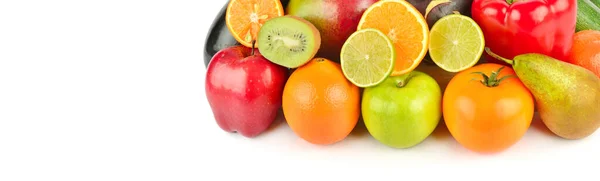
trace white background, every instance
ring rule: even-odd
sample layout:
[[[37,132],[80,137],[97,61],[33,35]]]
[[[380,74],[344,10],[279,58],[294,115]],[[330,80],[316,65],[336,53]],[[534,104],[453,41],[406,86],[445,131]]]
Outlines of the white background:
[[[482,155],[471,152],[460,146],[443,127],[421,144],[409,149],[393,149],[376,142],[361,125],[345,140],[335,145],[325,146],[312,145],[298,138],[281,118],[269,131],[254,139],[249,139],[222,131],[215,123],[204,93],[205,68],[203,63],[202,52],[205,36],[214,17],[226,1],[219,0],[0,0],[0,181],[27,180],[226,180],[232,179],[247,180],[365,179],[374,180],[456,179],[491,180],[509,177],[516,179],[529,178],[536,179],[547,178],[574,179],[582,176],[596,181],[600,150],[600,132],[582,140],[567,141],[550,134],[541,122],[535,121],[523,139],[508,150],[498,154]]]

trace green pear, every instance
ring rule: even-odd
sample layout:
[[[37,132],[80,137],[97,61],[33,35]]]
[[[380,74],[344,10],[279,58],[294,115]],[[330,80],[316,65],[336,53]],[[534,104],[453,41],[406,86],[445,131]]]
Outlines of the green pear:
[[[567,63],[542,54],[529,53],[516,56],[511,60],[499,56],[486,48],[486,50],[491,56],[504,61],[512,65],[514,70],[519,78],[535,97],[537,109],[543,122],[553,133],[563,138],[572,140],[584,138],[594,133],[600,126],[600,79],[595,74],[588,70],[579,66]]]

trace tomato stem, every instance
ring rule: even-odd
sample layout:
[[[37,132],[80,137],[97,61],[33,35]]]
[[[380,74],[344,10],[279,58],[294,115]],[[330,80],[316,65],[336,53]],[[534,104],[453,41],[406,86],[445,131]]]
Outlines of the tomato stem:
[[[412,76],[412,72],[408,72],[410,73],[407,73],[403,75],[399,76],[399,80],[396,85],[398,88],[402,88],[408,84],[408,82]]]
[[[483,80],[479,81],[483,84],[488,87],[496,87],[504,80],[515,76],[509,75],[505,76],[501,78],[498,78],[499,75],[503,68],[504,70],[505,66],[500,67],[497,71],[493,71],[490,76],[486,75],[485,73],[479,72],[471,72],[474,74],[479,74],[483,76]]]
[[[500,56],[501,55],[498,55],[491,51],[489,47],[486,47],[485,50],[488,54],[494,58],[501,60],[511,65],[514,65],[514,61]]]

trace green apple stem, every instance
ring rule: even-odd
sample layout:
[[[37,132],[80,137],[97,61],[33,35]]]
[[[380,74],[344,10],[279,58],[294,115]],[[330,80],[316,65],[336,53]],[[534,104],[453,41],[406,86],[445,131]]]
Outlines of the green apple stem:
[[[399,76],[399,80],[396,85],[399,88],[403,88],[407,83],[408,85],[408,82],[412,76],[412,72],[408,72],[410,73],[407,73],[403,75]]]
[[[491,51],[489,47],[486,47],[485,50],[488,54],[494,58],[501,60],[511,65],[514,65],[514,61],[500,56],[501,55],[498,55]]]

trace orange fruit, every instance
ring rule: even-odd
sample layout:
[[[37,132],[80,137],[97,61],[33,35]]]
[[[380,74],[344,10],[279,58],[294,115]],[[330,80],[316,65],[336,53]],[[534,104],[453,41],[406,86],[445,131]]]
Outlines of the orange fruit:
[[[590,30],[582,30],[584,31],[577,32],[574,36],[571,58],[570,62],[585,68],[591,71],[600,77],[600,31]]]
[[[360,30],[368,28],[378,29],[388,36],[392,41],[396,50],[396,57],[395,66],[391,76],[397,76],[410,72],[416,68],[424,58],[428,50],[429,42],[429,28],[424,17],[416,8],[407,1],[399,0],[383,0],[374,4],[367,9],[363,15],[360,21],[357,29]]]
[[[253,47],[252,43],[256,41],[261,26],[268,20],[275,17],[284,16],[284,10],[280,0],[230,0],[226,13],[226,25],[233,36],[239,43],[247,47]]]
[[[354,128],[358,122],[360,110],[360,97],[359,88],[346,79],[339,64],[327,59],[321,58],[315,58],[305,65],[298,68],[291,74],[285,86],[282,99],[283,114],[290,128],[301,138],[313,144],[326,145],[338,142],[346,138]]]

